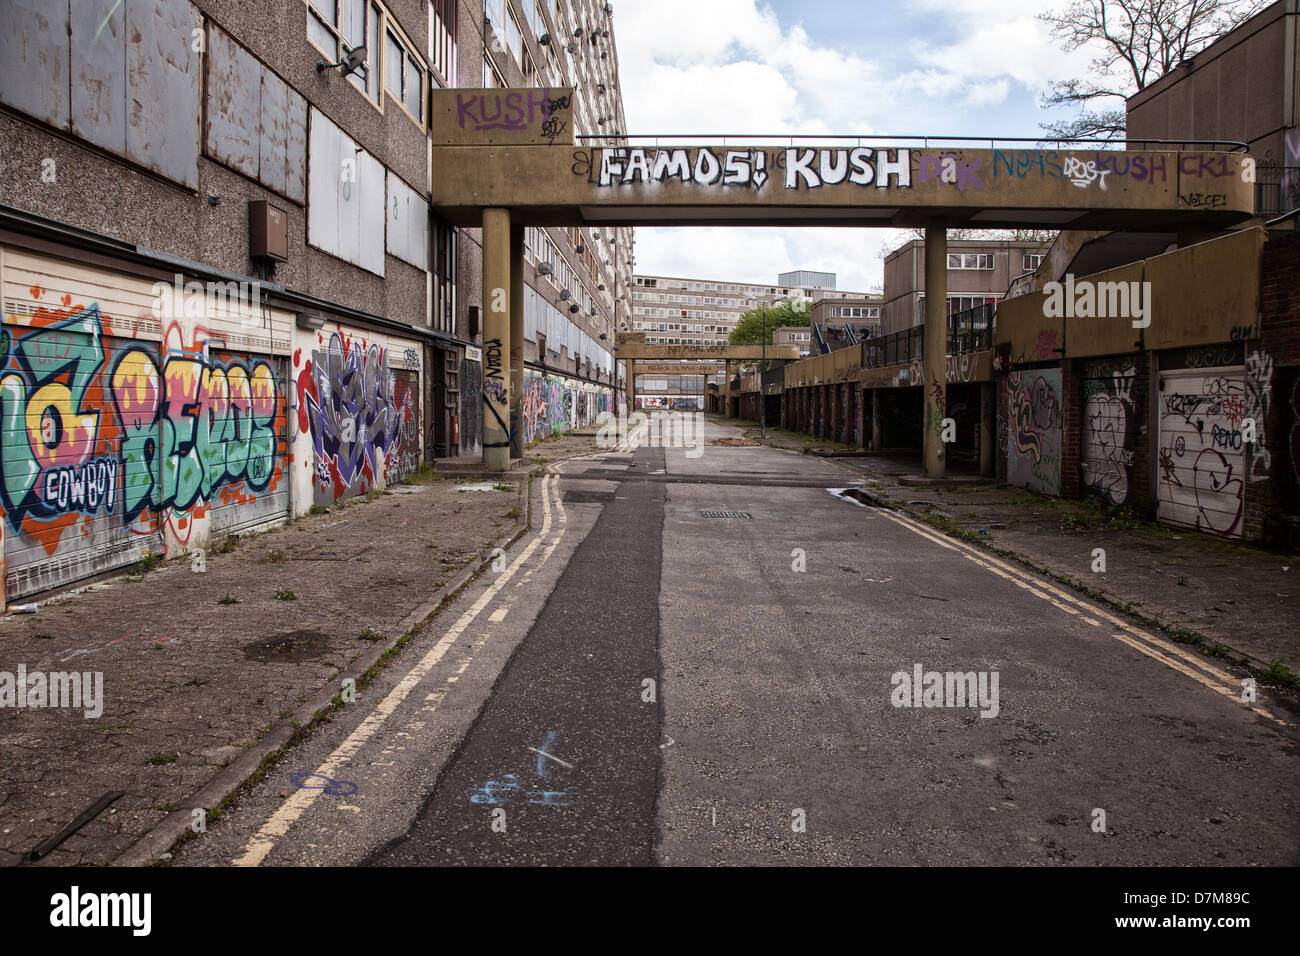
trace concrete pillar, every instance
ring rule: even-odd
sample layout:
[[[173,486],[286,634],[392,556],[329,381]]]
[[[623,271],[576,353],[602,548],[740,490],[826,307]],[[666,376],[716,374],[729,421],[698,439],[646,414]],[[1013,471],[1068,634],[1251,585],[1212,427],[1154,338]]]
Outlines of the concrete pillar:
[[[731,383],[730,360],[724,360],[724,382],[722,394],[723,398],[723,408],[722,412],[723,416],[727,418],[731,417]]]
[[[925,289],[926,293],[923,366],[924,408],[924,472],[927,477],[942,478],[946,471],[946,460],[942,437],[942,421],[946,416],[947,273],[946,228],[941,224],[926,226],[925,251]]]
[[[979,438],[979,453],[980,473],[981,477],[995,477],[996,389],[992,383],[979,383],[981,412]]]
[[[872,398],[871,405],[871,450],[879,453],[882,449],[882,419],[880,406],[882,391],[874,388],[871,393]]]
[[[512,458],[522,458],[524,453],[525,433],[523,414],[524,380],[524,251],[525,231],[523,225],[511,225],[510,230],[510,277],[511,283],[509,301],[510,357],[510,453]]]
[[[630,417],[635,410],[635,361],[625,361],[627,414]]]
[[[485,470],[504,472],[509,470],[511,447],[510,422],[510,325],[511,251],[510,216],[507,209],[487,208],[482,213],[483,277],[483,465]]]

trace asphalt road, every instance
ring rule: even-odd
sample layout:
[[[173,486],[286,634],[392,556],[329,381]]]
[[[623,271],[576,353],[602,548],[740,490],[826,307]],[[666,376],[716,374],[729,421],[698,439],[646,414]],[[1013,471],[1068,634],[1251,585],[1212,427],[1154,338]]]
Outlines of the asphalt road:
[[[297,748],[232,810],[177,855],[176,864],[537,864],[1272,865],[1300,863],[1298,717],[1263,690],[1255,703],[1242,701],[1239,674],[1166,642],[1045,581],[896,514],[831,492],[850,483],[850,472],[832,462],[766,447],[648,448],[568,464],[534,488],[534,534],[514,546],[508,571],[480,579],[344,713]],[[706,440],[737,432],[710,424]]]

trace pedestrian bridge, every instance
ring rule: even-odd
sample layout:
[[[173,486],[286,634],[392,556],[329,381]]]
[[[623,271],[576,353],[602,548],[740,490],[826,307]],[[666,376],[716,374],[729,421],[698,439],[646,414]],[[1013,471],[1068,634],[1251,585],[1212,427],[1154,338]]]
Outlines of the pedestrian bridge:
[[[946,230],[954,227],[1169,231],[1188,238],[1227,228],[1254,216],[1255,164],[1243,144],[1200,144],[1192,151],[1172,147],[1191,144],[1145,143],[1155,149],[1098,150],[1044,149],[1025,141],[990,141],[987,149],[959,139],[856,137],[783,138],[780,146],[728,142],[677,145],[665,137],[611,137],[573,141],[572,89],[484,90],[441,90],[431,94],[432,206],[451,224],[483,228],[484,466],[502,472],[522,450],[524,226],[765,225],[923,226],[926,230],[924,355],[918,384],[925,385],[926,420],[943,417],[947,390],[945,360],[947,279]],[[619,361],[736,358],[735,354],[677,354],[620,336]],[[944,461],[940,442],[926,430],[925,473],[943,475]],[[629,367],[626,377],[629,400],[634,394],[636,372]]]

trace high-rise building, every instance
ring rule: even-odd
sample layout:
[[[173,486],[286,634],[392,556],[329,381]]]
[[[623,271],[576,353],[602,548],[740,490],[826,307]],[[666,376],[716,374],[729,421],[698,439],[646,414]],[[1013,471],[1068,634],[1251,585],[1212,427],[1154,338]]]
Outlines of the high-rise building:
[[[835,273],[820,272],[807,270],[799,270],[778,274],[778,284],[789,287],[801,287],[809,289],[826,290],[836,290],[837,278]]]

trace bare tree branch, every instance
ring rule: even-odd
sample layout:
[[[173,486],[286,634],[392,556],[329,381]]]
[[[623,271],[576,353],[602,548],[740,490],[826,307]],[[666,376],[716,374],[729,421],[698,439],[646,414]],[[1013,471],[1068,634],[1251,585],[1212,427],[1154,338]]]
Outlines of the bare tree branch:
[[[1085,48],[1098,50],[1088,78],[1073,78],[1054,82],[1051,91],[1040,98],[1040,105],[1046,108],[1088,104],[1100,100],[1121,100],[1143,89],[1269,4],[1273,0],[1070,0],[1062,9],[1039,14],[1039,19],[1051,26],[1051,33],[1065,53]],[[1115,139],[1124,136],[1125,112],[1122,105],[1098,111],[1085,111],[1075,120],[1039,125],[1056,139],[1071,135]]]

